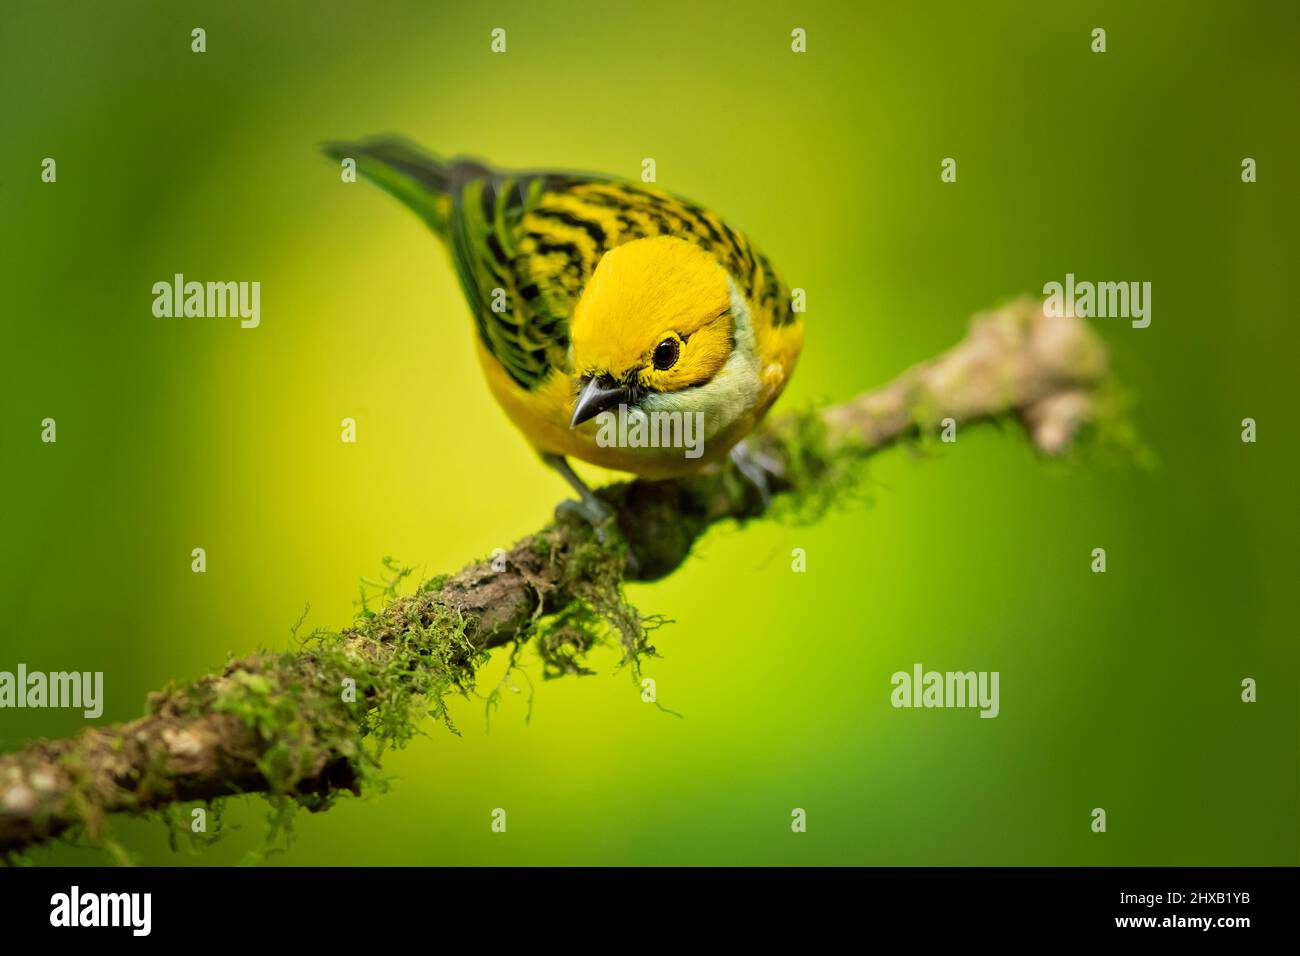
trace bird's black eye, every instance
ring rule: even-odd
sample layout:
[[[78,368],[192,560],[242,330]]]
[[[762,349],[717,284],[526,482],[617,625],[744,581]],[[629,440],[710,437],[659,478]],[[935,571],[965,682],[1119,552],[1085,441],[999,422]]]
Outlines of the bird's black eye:
[[[680,345],[677,339],[671,338],[663,341],[656,347],[653,356],[653,364],[656,369],[662,371],[670,369],[678,360],[680,352]]]

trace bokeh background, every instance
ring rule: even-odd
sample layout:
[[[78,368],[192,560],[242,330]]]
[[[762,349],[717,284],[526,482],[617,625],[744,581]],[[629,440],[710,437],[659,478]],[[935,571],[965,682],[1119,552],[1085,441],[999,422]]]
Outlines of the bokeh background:
[[[1270,3],[728,3],[664,0],[654,3],[5,3],[0,16],[0,355],[2,668],[104,670],[107,723],[138,716],[148,691],[262,647],[283,648],[307,603],[306,629],[349,621],[360,581],[392,554],[426,575],[454,569],[540,526],[566,488],[539,463],[490,400],[472,355],[472,327],[445,255],[414,215],[368,183],[343,184],[317,143],[386,132],[507,166],[588,168],[632,177],[653,156],[661,186],[707,203],[750,234],[808,297],[806,349],[784,405],[844,399],[953,344],[972,313],[1065,276],[1154,282],[1150,329],[1099,319],[1152,463],[1092,456],[1068,465],[1039,461],[1015,430],[969,430],[955,445],[889,452],[872,465],[868,502],[804,527],[770,523],[714,531],[678,574],[630,593],[644,612],[671,616],[647,672],[678,719],[647,705],[610,653],[596,676],[543,683],[531,653],[522,658],[538,688],[528,724],[523,681],[486,729],[481,698],[455,702],[461,738],[436,727],[386,762],[392,791],[299,819],[284,864],[1297,864],[1296,328],[1292,285],[1297,256],[1296,6]],[[891,709],[889,675],[920,661],[928,668],[1001,671],[1001,716]],[[152,317],[152,284],[174,275],[262,282],[262,324]],[[171,851],[161,822],[119,821],[113,834],[147,863],[235,863],[260,843],[267,809],[251,798],[230,803],[226,839],[197,857]],[[0,748],[79,730],[79,712],[0,711]],[[35,852],[37,863],[107,863],[102,850],[61,846]],[[1089,573],[1091,548],[1108,549],[1109,573]],[[1242,677],[1259,681],[1258,704],[1239,702]],[[491,28],[507,28],[508,53],[489,53]],[[58,184],[38,181],[44,156],[58,159]],[[492,808],[508,809],[508,834],[489,832]],[[940,183],[940,159],[957,158],[958,183]],[[43,417],[58,419],[57,445],[39,442]],[[190,573],[191,548],[207,548],[208,573]],[[341,418],[358,420],[358,444],[340,442]],[[807,29],[808,53],[790,53],[791,28]],[[1257,445],[1238,438],[1245,416],[1260,422]],[[1108,810],[1108,833],[1090,832],[1091,808]],[[1245,156],[1258,160],[1259,183],[1239,181]],[[1095,26],[1108,30],[1108,53],[1089,52]],[[808,833],[790,832],[791,808],[807,810]],[[189,51],[194,26],[207,29],[207,54]],[[791,548],[806,549],[808,573],[791,573]]]

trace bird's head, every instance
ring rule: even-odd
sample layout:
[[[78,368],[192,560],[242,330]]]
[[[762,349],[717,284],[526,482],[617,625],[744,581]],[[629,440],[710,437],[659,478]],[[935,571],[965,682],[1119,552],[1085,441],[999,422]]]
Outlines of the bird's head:
[[[571,423],[574,427],[622,404],[632,408],[708,410],[712,383],[722,376],[737,347],[737,321],[732,282],[714,256],[690,242],[672,237],[656,237],[632,241],[608,251],[597,265],[576,306],[571,325],[572,361],[580,383]]]

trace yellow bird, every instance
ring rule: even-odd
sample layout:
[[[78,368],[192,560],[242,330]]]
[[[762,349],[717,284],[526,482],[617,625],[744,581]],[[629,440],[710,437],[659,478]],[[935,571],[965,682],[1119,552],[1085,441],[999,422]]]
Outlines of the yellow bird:
[[[651,478],[682,476],[731,455],[742,472],[766,492],[763,465],[740,444],[781,392],[793,372],[804,334],[788,290],[766,257],[741,234],[710,211],[648,185],[581,173],[497,171],[471,160],[440,161],[402,140],[386,138],[351,144],[328,144],[325,151],[372,180],[420,215],[447,246],[477,326],[477,349],[491,392],[526,438],[578,493],[583,513],[596,524],[608,517],[608,509],[571,470],[567,457]]]

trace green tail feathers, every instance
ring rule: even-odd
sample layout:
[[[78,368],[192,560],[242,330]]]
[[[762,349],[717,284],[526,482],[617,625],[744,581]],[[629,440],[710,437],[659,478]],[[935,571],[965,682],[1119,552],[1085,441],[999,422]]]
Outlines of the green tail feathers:
[[[436,234],[445,238],[452,204],[451,192],[457,185],[452,182],[462,163],[449,164],[424,152],[409,142],[396,137],[382,137],[353,143],[327,143],[322,146],[323,153],[341,162],[346,159],[354,159],[357,171],[392,195],[422,218]]]

